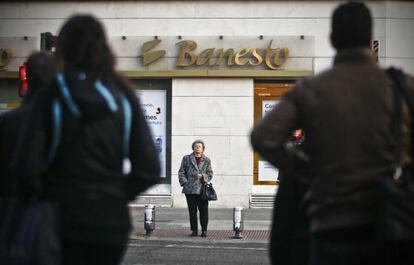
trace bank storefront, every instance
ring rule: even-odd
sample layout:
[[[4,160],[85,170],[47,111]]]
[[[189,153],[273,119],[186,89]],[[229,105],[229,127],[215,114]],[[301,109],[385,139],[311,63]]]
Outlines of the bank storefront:
[[[282,94],[291,88],[297,80],[318,73],[331,65],[335,53],[329,43],[330,14],[339,1],[229,1],[136,1],[116,2],[105,1],[75,2],[0,3],[0,111],[6,111],[17,106],[21,99],[18,95],[18,70],[32,50],[40,49],[41,33],[46,32],[56,35],[64,20],[74,13],[91,12],[101,20],[107,30],[108,39],[117,59],[117,69],[131,80],[137,87],[136,93],[141,99],[141,105],[152,131],[162,166],[162,182],[138,198],[134,204],[150,203],[170,207],[186,207],[186,201],[179,185],[177,173],[183,156],[191,152],[191,143],[196,139],[203,139],[206,144],[205,154],[211,158],[214,174],[213,183],[220,199],[210,207],[271,207],[277,187],[277,171],[253,152],[249,139],[250,131],[255,123],[276,105]],[[414,25],[414,3],[385,1],[369,3],[374,18],[376,50],[380,65],[398,65],[410,73],[414,72],[413,36],[408,33]]]
[[[212,203],[212,207],[231,207],[235,206],[254,207],[271,207],[277,186],[278,171],[254,154],[249,143],[249,133],[254,123],[276,105],[280,96],[290,88],[296,80],[313,74],[314,39],[309,36],[231,36],[171,36],[153,37],[129,37],[115,42],[114,49],[119,56],[132,57],[136,51],[136,46],[141,48],[134,70],[124,72],[138,87],[147,120],[153,130],[155,142],[160,151],[160,159],[163,169],[163,183],[148,191],[137,200],[138,204],[151,203],[168,206],[185,207],[185,200],[178,182],[177,172],[183,155],[190,153],[192,140],[203,139],[206,144],[206,155],[212,159],[214,174],[213,182],[220,198],[217,202]]]

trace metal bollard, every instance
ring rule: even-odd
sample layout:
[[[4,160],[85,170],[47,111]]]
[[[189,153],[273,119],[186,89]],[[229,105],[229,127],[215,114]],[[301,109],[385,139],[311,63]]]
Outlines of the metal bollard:
[[[235,234],[233,238],[237,239],[241,239],[244,237],[240,234],[243,230],[243,207],[235,207],[237,208],[233,208],[233,229],[235,232]]]
[[[144,228],[146,231],[145,237],[146,236],[150,236],[155,228],[155,206],[153,205],[145,205],[144,214]]]

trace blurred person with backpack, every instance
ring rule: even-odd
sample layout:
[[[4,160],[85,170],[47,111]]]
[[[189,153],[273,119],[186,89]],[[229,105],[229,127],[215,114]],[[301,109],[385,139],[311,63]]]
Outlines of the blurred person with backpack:
[[[63,264],[112,265],[119,264],[125,252],[131,229],[131,223],[128,202],[134,200],[138,194],[160,181],[160,167],[157,153],[151,134],[131,85],[125,79],[115,72],[115,59],[108,45],[103,27],[97,19],[90,15],[75,15],[65,22],[59,33],[56,50],[57,61],[61,70],[51,85],[38,94],[22,138],[13,170],[19,179],[19,193],[25,197],[37,196],[59,203],[62,222]]]
[[[16,184],[15,179],[12,179],[10,175],[10,168],[14,155],[18,139],[23,127],[23,123],[26,116],[29,115],[28,111],[30,103],[33,99],[35,95],[39,90],[48,86],[53,79],[56,73],[55,65],[53,56],[45,52],[34,52],[28,57],[26,65],[26,75],[28,84],[28,88],[20,106],[1,115],[0,116],[0,170],[1,174],[0,183],[0,197],[14,197],[16,194]]]

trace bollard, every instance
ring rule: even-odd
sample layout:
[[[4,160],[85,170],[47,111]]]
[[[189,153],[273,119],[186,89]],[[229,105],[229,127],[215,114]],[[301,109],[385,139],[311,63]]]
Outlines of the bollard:
[[[155,228],[155,206],[153,205],[145,205],[144,214],[144,228],[146,231],[145,237],[146,236],[150,236]]]
[[[243,208],[241,207],[235,207],[237,208],[233,208],[233,229],[235,232],[235,234],[233,238],[237,239],[241,239],[244,237],[240,234],[243,230]]]

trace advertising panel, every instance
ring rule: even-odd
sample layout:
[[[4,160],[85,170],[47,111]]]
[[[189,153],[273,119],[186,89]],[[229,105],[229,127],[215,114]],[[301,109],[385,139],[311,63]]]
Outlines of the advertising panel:
[[[258,180],[261,181],[276,181],[278,177],[279,173],[278,169],[274,167],[268,162],[259,157],[258,166]],[[262,103],[262,117],[263,117],[276,106],[279,102],[278,100],[263,100]]]
[[[161,166],[161,177],[166,178],[166,128],[167,118],[166,111],[167,113],[166,104],[166,90],[140,90],[136,92],[140,99],[141,107],[143,111],[146,120],[151,130],[156,148],[158,152]]]

